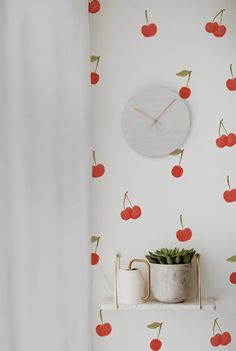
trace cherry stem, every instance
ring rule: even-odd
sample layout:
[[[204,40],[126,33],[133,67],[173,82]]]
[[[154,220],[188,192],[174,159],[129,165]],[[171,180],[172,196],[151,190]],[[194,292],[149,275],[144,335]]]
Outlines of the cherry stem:
[[[220,23],[221,25],[223,14],[223,12],[221,12],[220,19]]]
[[[96,62],[95,73],[97,72],[98,64],[99,66],[100,56],[98,56]]]
[[[233,67],[231,63],[230,66],[230,70],[232,78],[234,78],[233,69]]]
[[[188,78],[186,86],[187,88],[191,77],[191,75],[192,71],[189,71]]]
[[[145,17],[148,25],[149,22],[148,19],[147,10],[145,10]]]
[[[217,321],[218,321],[218,319],[217,317],[214,321],[213,328],[213,333],[215,336],[215,327],[217,326],[220,331],[221,335],[222,333],[222,331]]]
[[[160,333],[161,333],[162,325],[164,323],[160,323],[159,331],[158,334],[157,339],[159,339]]]
[[[227,177],[227,182],[229,189],[230,190],[231,190],[230,179],[229,174]]]
[[[216,18],[220,15],[221,15],[221,17],[220,24],[222,20],[223,12],[227,9],[223,9],[217,13],[213,19],[212,23],[213,22],[214,22]]]
[[[96,160],[95,149],[93,152],[93,157],[94,163],[96,166]]]
[[[183,156],[184,152],[184,148],[183,150],[182,148],[180,156],[179,165],[180,166]]]
[[[96,253],[99,245],[100,237],[98,237],[96,241],[95,253]]]
[[[132,204],[128,196],[128,191],[126,191],[124,195],[123,204],[124,210],[126,208],[125,205],[126,199],[127,199],[131,207],[132,207]]]
[[[184,229],[183,221],[183,217],[181,213],[180,217],[180,221],[182,229]]]
[[[226,134],[228,134],[228,133],[224,125],[223,120],[222,118],[220,121],[218,131],[220,137],[221,135],[221,126],[223,128]]]
[[[102,311],[100,308],[100,319],[102,324],[104,324],[103,320]]]

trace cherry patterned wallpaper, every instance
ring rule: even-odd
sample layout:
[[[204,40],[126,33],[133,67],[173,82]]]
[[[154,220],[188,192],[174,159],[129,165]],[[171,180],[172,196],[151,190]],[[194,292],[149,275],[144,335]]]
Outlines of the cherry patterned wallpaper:
[[[236,3],[232,0],[203,0],[197,1],[145,0],[90,0],[88,5],[91,27],[91,82],[93,93],[94,149],[91,155],[93,186],[93,232],[91,236],[91,262],[93,273],[93,350],[99,351],[127,349],[144,350],[200,350],[211,350],[216,347],[236,350],[236,220],[236,67]],[[168,246],[193,247],[203,255],[203,295],[217,297],[217,310],[213,312],[142,312],[138,316],[128,312],[109,312],[100,310],[103,296],[108,294],[105,285],[111,285],[115,253],[121,251],[126,262],[134,256],[144,256],[147,250]],[[179,92],[180,97],[186,100],[191,111],[192,129],[189,137],[183,148],[175,150],[166,158],[148,159],[134,153],[123,140],[120,125],[122,109],[127,100],[139,89],[150,84],[166,85]]]

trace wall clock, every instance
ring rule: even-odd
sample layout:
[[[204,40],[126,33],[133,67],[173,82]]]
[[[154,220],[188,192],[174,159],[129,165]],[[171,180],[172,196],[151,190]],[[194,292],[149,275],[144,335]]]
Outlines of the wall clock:
[[[124,109],[122,117],[122,128],[124,136],[130,147],[140,154],[151,157],[159,157],[167,155],[182,145],[188,136],[190,128],[190,114],[186,102],[181,99],[177,93],[165,87],[159,86],[155,86],[144,90],[136,94],[129,100]]]

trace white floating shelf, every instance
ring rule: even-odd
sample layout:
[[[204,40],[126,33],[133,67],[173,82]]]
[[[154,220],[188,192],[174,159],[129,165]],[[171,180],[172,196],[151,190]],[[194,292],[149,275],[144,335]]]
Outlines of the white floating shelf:
[[[136,305],[121,305],[119,306],[119,310],[127,310],[146,311],[153,310],[151,311],[160,310],[199,310],[199,303],[197,298],[194,298],[182,303],[161,303],[154,300],[151,300],[145,303]],[[211,311],[216,309],[216,303],[214,298],[202,298],[202,310],[207,310]],[[112,297],[108,297],[104,299],[101,309],[104,310],[117,310],[116,306]]]

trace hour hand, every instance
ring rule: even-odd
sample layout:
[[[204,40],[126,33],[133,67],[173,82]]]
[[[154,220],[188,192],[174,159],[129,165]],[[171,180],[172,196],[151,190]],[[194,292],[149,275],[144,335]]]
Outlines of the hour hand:
[[[145,112],[140,109],[136,107],[134,107],[134,110],[145,116],[150,119],[154,122],[156,123],[160,123],[161,124],[158,119],[156,122],[155,118],[154,118]]]

